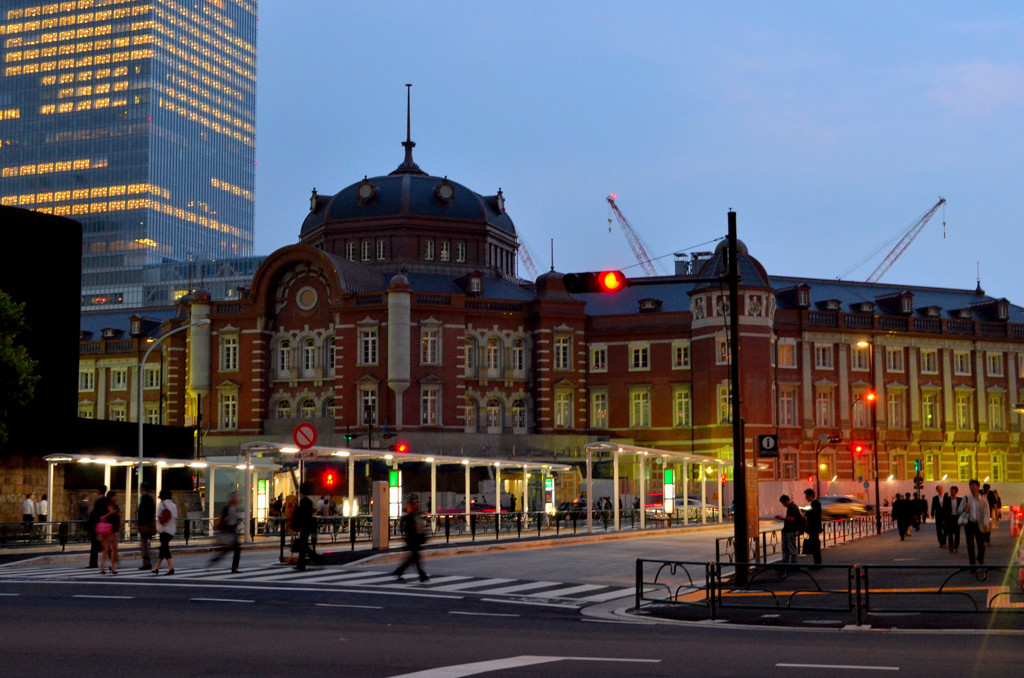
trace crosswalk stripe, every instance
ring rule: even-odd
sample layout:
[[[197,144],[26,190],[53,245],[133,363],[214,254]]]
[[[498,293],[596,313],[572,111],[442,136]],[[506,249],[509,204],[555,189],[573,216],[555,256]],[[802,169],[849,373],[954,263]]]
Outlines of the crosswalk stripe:
[[[532,589],[538,589],[564,585],[562,582],[546,581],[536,581],[488,590],[487,594],[496,594],[498,595],[515,593]]]
[[[431,585],[459,581],[469,579],[471,577],[450,575],[451,576],[432,577],[425,583]],[[396,582],[392,585],[397,586],[407,586],[407,584],[403,582]],[[416,576],[414,573],[409,576]]]
[[[600,589],[604,589],[608,587],[601,585],[586,584],[584,585],[571,586],[563,589],[557,589],[543,592],[543,597],[566,597],[578,593]]]
[[[621,588],[619,589],[615,589],[610,592],[577,598],[576,600],[591,602],[603,602],[635,595],[635,588]]]
[[[471,588],[475,588],[498,584],[502,584],[514,581],[516,579],[498,578],[478,580],[439,587],[431,587],[431,590],[446,591],[457,591]]]

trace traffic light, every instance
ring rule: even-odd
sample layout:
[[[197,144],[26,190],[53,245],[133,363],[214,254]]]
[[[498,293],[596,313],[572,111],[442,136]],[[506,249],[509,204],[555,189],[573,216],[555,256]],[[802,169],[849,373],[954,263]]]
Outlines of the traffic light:
[[[921,460],[919,459],[915,459],[914,462],[914,468],[915,472],[920,472],[921,470]]]
[[[567,291],[574,294],[579,293],[610,293],[617,292],[630,285],[628,281],[621,271],[609,270],[610,271],[594,272],[568,273],[563,278],[563,283]]]
[[[336,477],[333,471],[327,470],[324,475],[324,485],[327,487],[334,487],[336,481]]]
[[[408,443],[404,442],[398,442],[391,445],[390,448],[393,451],[399,453],[407,453],[410,451],[410,447]]]
[[[344,439],[348,442],[350,442],[355,439],[362,435],[358,433],[352,433],[349,426],[346,426],[346,431],[344,435]]]
[[[858,455],[862,454],[865,448],[863,444],[859,442],[854,442],[849,445],[849,449],[853,454]]]

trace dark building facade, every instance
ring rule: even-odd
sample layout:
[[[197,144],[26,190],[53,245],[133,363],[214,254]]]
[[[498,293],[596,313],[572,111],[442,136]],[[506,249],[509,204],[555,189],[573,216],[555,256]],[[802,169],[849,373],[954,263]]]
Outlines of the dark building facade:
[[[253,206],[255,118],[256,6],[247,0],[202,0],[183,4],[172,0],[77,0],[66,2],[7,0],[0,23],[0,203],[72,218],[84,225],[81,306],[169,304],[175,299],[147,293],[144,267],[167,261],[238,259],[253,255]]]

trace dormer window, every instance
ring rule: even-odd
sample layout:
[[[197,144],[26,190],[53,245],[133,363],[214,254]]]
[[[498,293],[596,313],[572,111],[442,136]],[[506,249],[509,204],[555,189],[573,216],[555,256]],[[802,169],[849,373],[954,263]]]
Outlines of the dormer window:
[[[854,305],[854,309],[858,312],[863,313],[873,313],[874,309],[874,303],[865,301],[866,302],[860,302]]]
[[[1003,321],[1008,320],[1009,314],[1009,302],[1005,299],[1001,299],[997,304],[996,310],[997,312],[997,319]]]
[[[138,337],[141,333],[141,319],[137,317],[133,317],[130,322],[130,335]]]
[[[932,318],[936,318],[940,316],[941,312],[940,307],[936,306],[931,306],[920,309],[921,314],[927,317]]]
[[[469,279],[468,293],[474,295],[480,295],[482,292],[482,276],[479,274],[472,274]]]
[[[840,304],[839,300],[832,299],[825,301],[825,306],[826,310],[833,311],[838,311],[840,308]]]
[[[912,305],[913,301],[913,296],[909,293],[905,293],[900,296],[900,312],[903,314],[911,314],[913,311]]]
[[[658,299],[646,298],[638,301],[639,312],[653,312],[658,311],[661,309],[663,302]]]
[[[806,308],[810,306],[809,289],[802,288],[798,290],[797,299],[797,305],[802,308]]]
[[[112,328],[104,328],[102,331],[102,338],[107,339],[115,338],[117,334],[117,330]]]
[[[955,310],[955,317],[962,319],[972,319],[972,312],[970,308],[963,308]]]

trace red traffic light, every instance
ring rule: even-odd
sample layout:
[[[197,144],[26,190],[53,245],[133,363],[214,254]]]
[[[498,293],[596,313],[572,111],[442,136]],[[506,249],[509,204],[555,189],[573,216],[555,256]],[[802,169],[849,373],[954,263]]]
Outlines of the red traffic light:
[[[859,443],[852,443],[849,447],[850,451],[856,454],[861,454],[864,450],[863,444]]]
[[[572,294],[585,293],[615,293],[628,286],[629,282],[621,271],[613,270],[594,272],[567,273],[562,280],[567,292]]]
[[[398,442],[391,446],[392,451],[400,453],[405,453],[409,452],[409,444],[405,442]]]
[[[324,484],[329,487],[333,487],[336,481],[335,474],[331,471],[325,472],[324,480]]]

